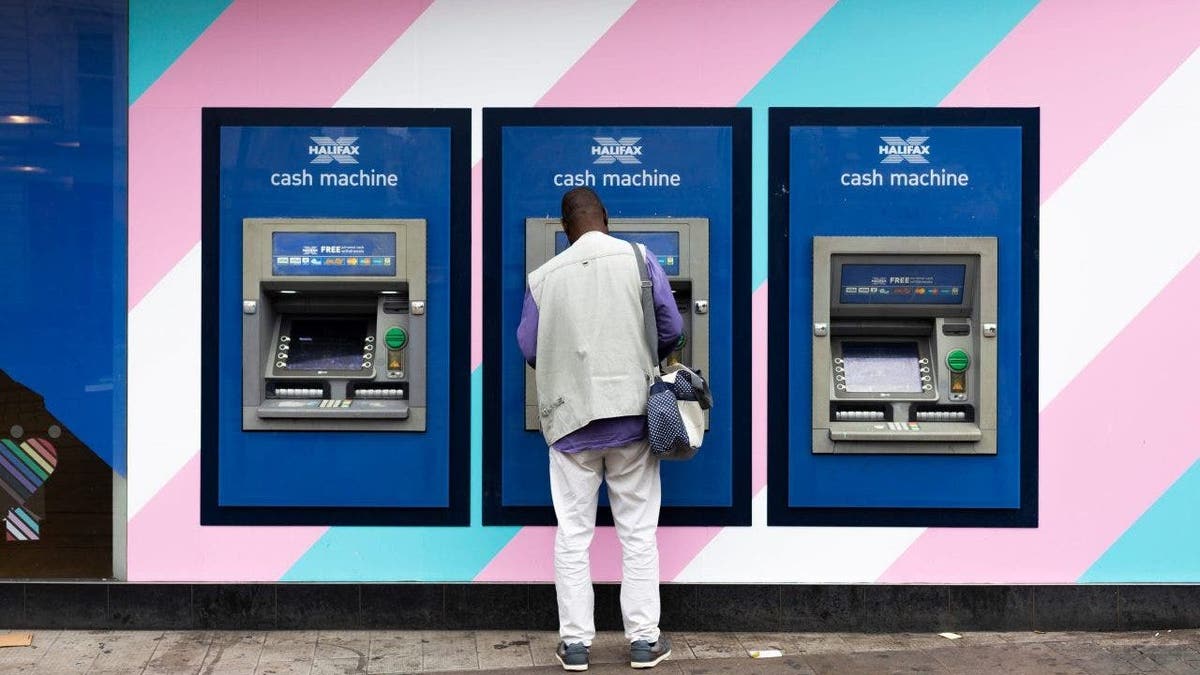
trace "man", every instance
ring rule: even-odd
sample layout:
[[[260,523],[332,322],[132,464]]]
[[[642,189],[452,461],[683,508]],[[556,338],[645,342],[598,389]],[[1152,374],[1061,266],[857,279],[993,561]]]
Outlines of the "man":
[[[620,598],[625,634],[631,645],[630,661],[633,668],[651,668],[670,656],[670,641],[660,634],[659,568],[656,535],[661,499],[659,460],[650,454],[646,436],[645,417],[648,387],[655,364],[668,355],[682,337],[682,322],[664,272],[653,253],[644,250],[654,301],[659,354],[649,355],[641,299],[641,277],[633,246],[608,235],[608,215],[599,197],[589,188],[574,188],[563,196],[561,206],[563,227],[571,246],[531,273],[517,338],[527,363],[535,367],[541,428],[548,444],[552,498],[558,525],[555,548],[555,578],[560,620],[560,642],[555,654],[566,671],[587,670],[588,650],[595,635],[592,586],[588,553],[594,530],[600,483],[606,481],[617,533],[623,549],[623,575]]]

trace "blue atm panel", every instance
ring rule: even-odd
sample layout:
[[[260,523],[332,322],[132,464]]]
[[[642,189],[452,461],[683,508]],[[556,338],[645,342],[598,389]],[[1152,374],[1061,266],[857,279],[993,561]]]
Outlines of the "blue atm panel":
[[[469,354],[469,111],[250,109],[205,109],[204,114],[202,417],[202,523],[207,524],[466,524],[469,520],[470,375]]]
[[[770,180],[774,186],[770,218],[770,353],[768,429],[769,524],[782,525],[1037,526],[1037,214],[1038,112],[1030,109],[813,109],[771,109]]]
[[[532,379],[516,341],[528,271],[564,249],[567,243],[557,223],[562,195],[575,185],[593,187],[606,205],[614,235],[646,244],[666,271],[696,338],[679,354],[683,360],[708,355],[707,373],[715,399],[703,448],[691,462],[664,462],[662,523],[688,525],[749,524],[749,341],[750,325],[749,114],[743,110],[578,109],[548,110],[485,110],[485,151],[490,159],[484,167],[485,370],[484,433],[484,521],[489,524],[552,524],[547,444],[527,410],[527,390]],[[609,151],[617,145],[638,148],[634,161],[615,161]],[[692,241],[702,231],[702,248]],[[599,521],[611,522],[604,508]]]

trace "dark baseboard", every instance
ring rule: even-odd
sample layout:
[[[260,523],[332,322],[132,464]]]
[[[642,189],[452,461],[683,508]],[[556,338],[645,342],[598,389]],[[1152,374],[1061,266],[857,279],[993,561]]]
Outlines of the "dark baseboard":
[[[235,629],[556,630],[557,624],[555,589],[550,584],[177,584],[25,582],[0,582],[0,628],[139,629]],[[661,589],[663,629],[676,631],[803,632],[898,632],[1067,630],[1098,631],[1151,630],[1200,627],[1200,585],[894,585],[664,584]],[[619,586],[610,584],[596,585],[596,623],[599,630],[620,630]]]

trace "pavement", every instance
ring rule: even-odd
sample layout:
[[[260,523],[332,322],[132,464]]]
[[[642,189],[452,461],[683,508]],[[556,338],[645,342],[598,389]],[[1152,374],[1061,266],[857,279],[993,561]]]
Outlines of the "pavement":
[[[553,656],[557,636],[554,632],[438,631],[138,631],[14,630],[33,634],[33,645],[0,648],[0,673],[99,673],[141,675],[196,673],[262,675],[356,673],[562,673]],[[1071,674],[1162,673],[1200,673],[1200,630],[1164,630],[1155,632],[963,632],[958,640],[934,634],[784,633],[668,633],[673,642],[673,657],[653,670],[653,674],[771,673],[866,674],[902,672]],[[591,673],[629,673],[628,648],[619,632],[598,634],[591,653]],[[779,658],[751,658],[751,652],[772,649],[783,652]]]

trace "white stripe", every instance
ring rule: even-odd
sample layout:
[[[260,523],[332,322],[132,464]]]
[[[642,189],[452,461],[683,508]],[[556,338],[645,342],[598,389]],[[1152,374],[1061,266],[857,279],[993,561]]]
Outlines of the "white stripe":
[[[752,528],[724,527],[717,535],[673,581],[682,582],[747,583],[872,583],[924,532],[924,528],[809,527],[766,527],[766,490],[761,490],[753,501]]]
[[[201,344],[200,299],[200,247],[197,243],[128,314],[128,516],[132,518],[196,452],[200,445],[200,366]]]
[[[1144,102],[1124,124],[1065,182],[1041,209],[1040,328],[1040,406],[1045,407],[1200,251],[1200,226],[1197,221],[1195,156],[1189,142],[1200,135],[1200,54],[1199,49]]]
[[[6,522],[7,530],[11,534],[19,540],[23,541],[27,541],[28,537],[12,522]]]
[[[540,99],[609,28],[633,4],[633,0],[607,0],[587,2],[563,2],[559,0],[534,0],[517,5],[505,2],[479,2],[475,0],[439,0],[426,10],[337,102],[338,107],[473,107],[472,165],[482,156],[481,107],[530,106]],[[614,86],[615,82],[603,82],[596,86]]]

